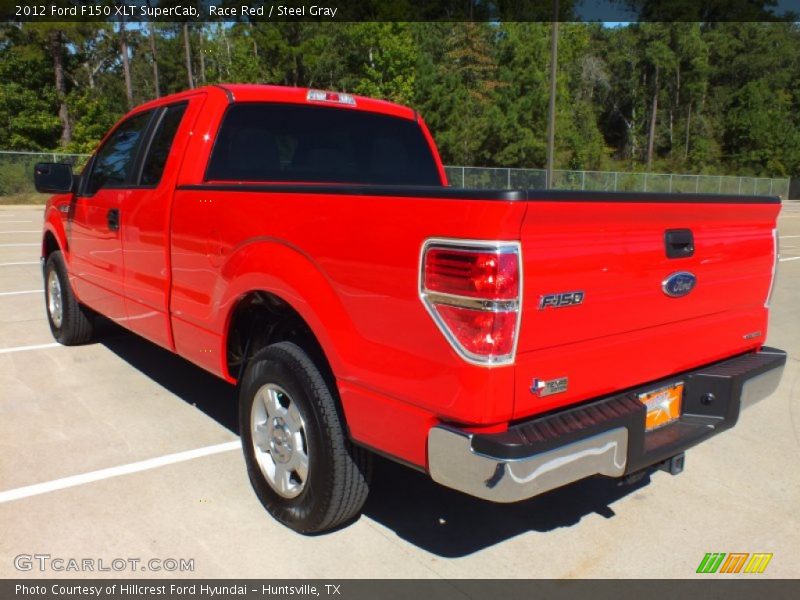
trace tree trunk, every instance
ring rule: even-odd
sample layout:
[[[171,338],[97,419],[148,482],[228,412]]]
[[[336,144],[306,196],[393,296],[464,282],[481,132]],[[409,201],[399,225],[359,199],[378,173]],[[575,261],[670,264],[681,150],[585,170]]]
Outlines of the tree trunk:
[[[227,79],[230,80],[231,76],[231,61],[232,63],[231,55],[230,44],[223,24],[220,24],[220,29],[223,39],[225,43],[227,59],[226,67]]]
[[[161,96],[160,89],[159,75],[158,60],[156,48],[155,32],[154,31],[155,26],[153,22],[150,22],[148,27],[149,33],[149,38],[152,60],[153,77],[155,97],[158,98]]]
[[[647,169],[650,170],[652,166],[657,117],[659,82],[659,68],[657,64],[655,68],[651,114],[648,139],[647,158]]]
[[[253,34],[253,29],[254,29],[252,21],[250,21],[249,24],[249,30],[253,45],[253,49],[254,57],[257,61],[259,57],[258,46],[256,40]]]
[[[302,37],[298,28],[296,25],[290,25],[287,34],[287,40],[292,48],[292,60],[293,66],[290,74],[288,84],[295,87],[299,85],[301,81],[305,81],[305,76],[301,61],[296,50],[302,45]]]
[[[62,31],[58,30],[54,30],[50,32],[50,52],[53,58],[54,71],[56,91],[59,104],[59,117],[62,127],[62,133],[59,144],[63,147],[70,143],[72,134],[71,127],[66,99],[66,89],[64,75]]]
[[[553,14],[551,26],[551,39],[549,75],[549,96],[547,126],[546,167],[546,189],[553,189],[553,175],[555,144],[557,83],[558,51],[559,24],[558,17],[558,8],[559,4],[558,0],[553,0]]]
[[[674,108],[670,107],[669,112],[669,137],[670,153],[672,152],[673,140],[673,109]]]
[[[94,90],[96,86],[95,76],[103,67],[106,62],[106,59],[102,59],[93,65],[89,63],[84,63],[87,73],[90,90]]]
[[[673,151],[673,110],[679,117],[680,113],[680,101],[681,73],[680,64],[679,60],[676,69],[676,86],[674,104],[670,108],[670,154],[672,157]]]
[[[690,102],[688,106],[687,118],[686,127],[685,138],[684,161],[688,161],[689,146],[690,140],[690,131],[691,123],[692,107]]]
[[[637,120],[635,105],[631,110],[631,117],[629,121],[626,121],[626,125],[628,140],[628,148],[629,150],[627,158],[632,161],[636,160],[639,156],[638,141],[638,137],[634,128]]]
[[[131,77],[129,58],[128,48],[126,36],[125,23],[123,19],[119,25],[119,33],[120,49],[122,60],[125,85],[127,101],[129,109],[133,107],[133,97]]]
[[[87,72],[88,81],[90,90],[94,90],[95,86],[94,71],[88,62],[83,64]]]
[[[191,50],[189,35],[189,30],[188,23],[184,23],[183,25],[185,57],[188,85],[191,90],[195,87],[193,75],[192,71]]]
[[[199,34],[199,47],[200,69],[200,81],[204,86],[206,83],[205,55],[204,42],[204,28],[201,23]]]

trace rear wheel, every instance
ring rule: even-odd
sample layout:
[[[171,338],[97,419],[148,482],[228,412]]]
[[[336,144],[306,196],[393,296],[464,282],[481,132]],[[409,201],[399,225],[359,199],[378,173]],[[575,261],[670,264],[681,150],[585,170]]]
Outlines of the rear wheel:
[[[239,415],[243,449],[250,479],[257,496],[273,517],[298,532],[307,534],[327,531],[351,520],[359,513],[367,497],[371,468],[371,457],[368,452],[352,444],[347,438],[341,413],[334,395],[336,391],[328,384],[317,366],[303,349],[290,342],[281,342],[267,347],[256,354],[250,362],[241,383]]]
[[[76,345],[85,343],[91,340],[93,333],[93,316],[89,310],[78,302],[70,286],[65,263],[61,251],[55,251],[50,254],[45,264],[45,300],[49,325],[54,338],[59,342],[65,345]]]

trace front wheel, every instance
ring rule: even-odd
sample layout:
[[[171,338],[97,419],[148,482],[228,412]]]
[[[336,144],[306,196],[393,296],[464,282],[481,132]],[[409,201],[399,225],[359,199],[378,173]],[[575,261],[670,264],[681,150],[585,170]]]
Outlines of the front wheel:
[[[239,419],[244,455],[250,479],[257,496],[273,517],[298,532],[308,534],[327,531],[351,520],[359,513],[367,497],[371,472],[371,454],[352,444],[346,436],[343,417],[335,397],[336,390],[326,382],[319,369],[305,351],[292,342],[282,342],[268,346],[255,355],[248,366],[241,383],[239,406]]]
[[[54,338],[63,345],[76,345],[85,343],[91,340],[93,333],[93,317],[89,310],[78,302],[70,286],[66,266],[61,251],[55,251],[49,255],[45,264],[44,274],[45,286],[45,301],[49,325]]]

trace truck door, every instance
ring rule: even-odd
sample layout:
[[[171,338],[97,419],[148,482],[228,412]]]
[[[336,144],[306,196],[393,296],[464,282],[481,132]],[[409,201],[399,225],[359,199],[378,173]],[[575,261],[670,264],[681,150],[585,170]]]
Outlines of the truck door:
[[[116,321],[124,321],[126,314],[123,293],[123,258],[120,231],[124,216],[120,210],[126,198],[133,193],[132,171],[141,143],[153,115],[153,110],[133,115],[121,123],[109,136],[93,158],[87,169],[87,174],[75,199],[69,227],[70,267],[74,288],[81,301],[102,314]]]
[[[169,312],[169,292],[171,275],[169,242],[170,238],[170,206],[178,169],[188,142],[190,124],[199,109],[202,97],[194,97],[189,100],[179,102],[156,109],[148,136],[143,146],[136,176],[136,193],[123,197],[121,208],[124,218],[121,235],[124,258],[124,283],[127,327],[146,338],[165,347],[173,348]]]

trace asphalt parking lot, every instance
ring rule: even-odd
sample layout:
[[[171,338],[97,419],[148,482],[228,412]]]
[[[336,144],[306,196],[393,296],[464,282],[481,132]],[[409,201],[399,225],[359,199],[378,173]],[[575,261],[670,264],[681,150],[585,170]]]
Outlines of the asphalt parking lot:
[[[688,452],[685,472],[676,477],[659,471],[633,486],[622,487],[607,479],[589,480],[513,506],[492,505],[440,487],[419,473],[381,460],[363,517],[351,525],[326,536],[303,537],[277,524],[263,509],[250,488],[238,443],[234,389],[174,355],[108,325],[97,343],[69,349],[55,344],[47,327],[38,259],[42,209],[0,206],[0,577],[185,576],[224,578],[381,578],[692,577],[705,552],[765,552],[775,554],[763,575],[714,575],[718,577],[799,577],[800,538],[800,405],[800,202],[786,202],[778,223],[782,238],[781,259],[767,343],[789,351],[790,358],[779,391],[744,414],[737,427]],[[36,554],[75,560],[161,560],[161,570],[109,572],[41,571],[35,560],[30,571],[16,570],[15,556]],[[166,560],[193,559],[194,571],[165,571]]]

